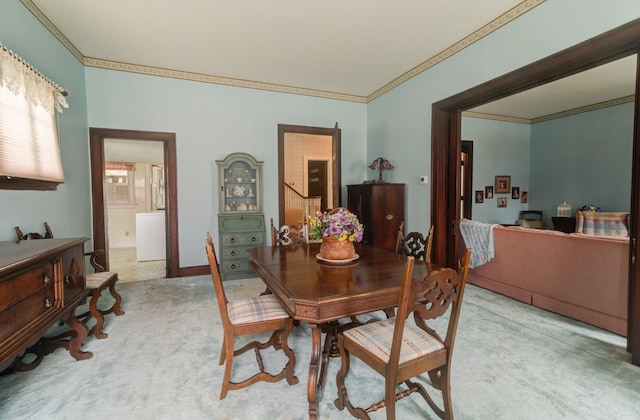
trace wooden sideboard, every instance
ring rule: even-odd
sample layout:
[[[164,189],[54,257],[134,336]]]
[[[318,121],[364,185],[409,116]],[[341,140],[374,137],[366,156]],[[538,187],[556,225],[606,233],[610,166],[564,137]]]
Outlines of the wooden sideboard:
[[[76,307],[85,301],[89,292],[86,288],[86,275],[84,253],[84,244],[89,238],[27,240],[18,242],[0,242],[0,371],[12,366],[19,370],[27,370],[37,366],[45,355],[60,347],[68,349],[71,355],[77,360],[90,358],[93,354],[79,350],[87,333],[87,328],[76,320],[75,313]],[[42,337],[57,321],[65,321],[72,330],[52,338]],[[35,354],[28,363],[21,358],[26,353]]]

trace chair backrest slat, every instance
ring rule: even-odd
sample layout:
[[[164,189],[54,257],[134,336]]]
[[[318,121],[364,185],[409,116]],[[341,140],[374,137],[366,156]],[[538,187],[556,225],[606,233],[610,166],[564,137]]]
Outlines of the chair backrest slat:
[[[431,254],[434,225],[431,226],[426,237],[421,232],[410,232],[406,235],[404,235],[404,222],[400,222],[396,244],[396,253],[402,253],[403,255],[410,256],[429,262],[431,261]]]

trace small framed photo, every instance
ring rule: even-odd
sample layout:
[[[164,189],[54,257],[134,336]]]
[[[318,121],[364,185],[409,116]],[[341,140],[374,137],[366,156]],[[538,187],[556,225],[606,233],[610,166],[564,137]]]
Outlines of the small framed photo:
[[[494,198],[493,197],[494,187],[492,186],[485,186],[485,198],[490,199]]]
[[[511,191],[512,199],[514,199],[516,200],[520,198],[520,188],[518,187],[512,187]]]
[[[483,203],[484,201],[484,193],[482,190],[479,190],[475,191],[475,202],[478,203]]]
[[[497,207],[500,208],[506,208],[507,206],[507,198],[505,197],[498,197],[497,200]]]
[[[507,194],[511,192],[511,177],[509,176],[495,176],[495,193],[497,194],[504,193],[502,194]]]
[[[526,191],[522,191],[520,197],[521,203],[528,203],[528,192]]]

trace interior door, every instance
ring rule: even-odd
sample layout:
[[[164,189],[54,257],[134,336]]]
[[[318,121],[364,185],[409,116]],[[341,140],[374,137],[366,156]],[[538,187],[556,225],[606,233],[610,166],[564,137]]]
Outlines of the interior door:
[[[308,196],[313,197],[321,196],[321,210],[325,210],[328,208],[327,201],[327,161],[322,161],[310,160],[308,162],[307,185]]]

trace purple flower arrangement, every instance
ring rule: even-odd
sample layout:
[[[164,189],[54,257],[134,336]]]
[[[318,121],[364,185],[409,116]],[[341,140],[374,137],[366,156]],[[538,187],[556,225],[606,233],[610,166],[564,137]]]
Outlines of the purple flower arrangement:
[[[309,223],[309,235],[310,239],[318,239],[325,237],[341,240],[348,240],[352,242],[361,242],[363,238],[363,227],[360,223],[356,215],[344,208],[339,208],[329,212],[318,212],[315,217],[311,217]]]

